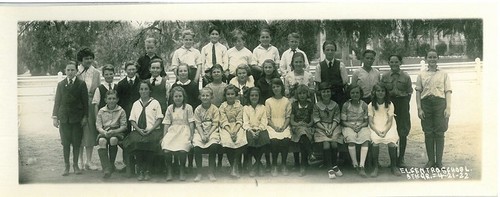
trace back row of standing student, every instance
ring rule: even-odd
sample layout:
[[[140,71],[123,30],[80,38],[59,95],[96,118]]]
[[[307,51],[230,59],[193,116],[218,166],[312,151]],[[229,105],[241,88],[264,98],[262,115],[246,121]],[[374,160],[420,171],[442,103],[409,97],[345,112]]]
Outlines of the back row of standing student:
[[[244,45],[245,43],[244,39],[245,33],[238,30],[233,31],[233,37],[235,41],[235,46],[229,50],[219,42],[221,29],[214,27],[209,30],[210,38],[210,42],[202,48],[201,52],[192,47],[193,43],[194,35],[191,31],[187,30],[182,33],[183,46],[175,51],[172,60],[172,70],[182,63],[189,65],[191,74],[189,78],[197,83],[200,75],[205,75],[203,85],[210,83],[210,68],[217,63],[223,67],[223,81],[227,81],[236,75],[235,71],[237,66],[244,64],[251,66],[251,74],[254,75],[262,72],[263,62],[267,59],[274,60],[281,74],[285,75],[293,70],[290,66],[293,54],[301,52],[304,56],[305,69],[309,69],[309,63],[306,54],[298,48],[301,36],[297,33],[292,33],[288,36],[288,40],[290,48],[283,53],[283,57],[280,61],[280,55],[278,49],[274,46],[270,44],[271,40],[271,35],[269,29],[264,29],[260,31],[259,40],[260,44],[254,49],[252,54]],[[194,72],[196,68],[196,75]]]
[[[137,61],[138,68],[137,73],[140,79],[143,80],[149,79],[151,76],[150,70],[150,66],[151,60],[156,59],[161,59],[157,54],[157,42],[155,38],[148,38],[144,40],[145,52],[144,56],[141,56]],[[160,76],[165,77],[166,75],[165,69],[162,66],[162,69],[160,73]]]

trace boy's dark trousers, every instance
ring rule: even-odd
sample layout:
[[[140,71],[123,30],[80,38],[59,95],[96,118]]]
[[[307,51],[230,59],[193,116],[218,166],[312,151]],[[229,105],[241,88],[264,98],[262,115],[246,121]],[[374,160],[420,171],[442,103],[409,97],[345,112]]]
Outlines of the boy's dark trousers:
[[[81,123],[60,123],[59,128],[60,135],[61,139],[61,143],[63,146],[63,152],[65,165],[68,166],[70,165],[69,161],[70,153],[70,147],[72,144],[73,148],[73,166],[78,165],[79,154],[83,133],[83,129]]]

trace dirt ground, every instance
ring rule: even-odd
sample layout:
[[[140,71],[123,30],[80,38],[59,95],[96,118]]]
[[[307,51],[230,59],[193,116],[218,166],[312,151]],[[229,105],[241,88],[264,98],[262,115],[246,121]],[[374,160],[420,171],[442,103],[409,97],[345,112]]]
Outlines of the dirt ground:
[[[59,138],[58,130],[52,126],[52,122],[50,118],[53,104],[53,100],[49,97],[27,97],[19,99],[19,151],[19,184],[73,183],[139,183],[135,178],[125,178],[123,174],[115,173],[109,180],[102,180],[102,171],[84,171],[82,175],[76,175],[72,173],[66,177],[62,177],[63,163],[62,149]],[[481,180],[481,143],[483,132],[481,128],[483,119],[481,109],[482,104],[477,99],[477,95],[481,95],[481,86],[473,82],[461,82],[453,82],[452,113],[449,129],[446,136],[443,164],[447,167],[460,167],[467,168],[467,179],[472,180]],[[400,177],[396,177],[391,174],[389,169],[384,167],[379,174],[378,178],[362,178],[348,167],[343,167],[344,176],[333,180],[329,180],[325,170],[315,169],[310,169],[305,177],[299,177],[296,171],[287,176],[270,177],[270,175],[252,178],[246,175],[239,179],[231,179],[228,175],[227,168],[216,174],[218,183],[232,183],[254,185],[264,185],[272,183],[353,183],[388,182],[398,182],[402,183],[424,181],[420,178],[416,179],[410,174],[404,174]],[[427,161],[425,152],[424,141],[419,119],[416,114],[416,105],[413,97],[411,103],[412,127],[408,141],[406,163],[411,167],[423,167]],[[466,179],[458,173],[453,173],[448,177],[442,178],[436,177],[430,181],[461,181]],[[389,166],[387,147],[382,147],[380,154],[380,162],[382,166]],[[163,175],[153,175],[153,179],[148,183],[164,183]],[[93,161],[95,165],[99,167],[98,151],[94,151]],[[117,167],[123,167],[120,149],[117,160]],[[191,183],[194,176],[192,172],[185,183]],[[205,176],[201,184],[211,184]],[[292,164],[293,160],[290,153],[288,164]],[[474,105],[464,105],[464,103],[474,103]],[[172,183],[179,183],[177,180]]]

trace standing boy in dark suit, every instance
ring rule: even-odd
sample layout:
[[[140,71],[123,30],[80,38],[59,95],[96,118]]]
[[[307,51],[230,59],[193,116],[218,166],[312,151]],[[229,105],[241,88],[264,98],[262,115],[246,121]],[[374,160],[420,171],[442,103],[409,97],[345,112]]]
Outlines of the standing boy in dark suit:
[[[331,86],[332,100],[334,100],[341,108],[343,104],[347,99],[345,94],[344,89],[347,85],[348,81],[348,77],[347,70],[342,62],[334,58],[337,48],[336,44],[332,41],[325,41],[322,47],[325,55],[325,60],[321,61],[319,65],[316,68],[315,76],[316,86],[316,91],[321,82],[328,82]]]
[[[149,38],[145,39],[145,51],[146,51],[145,55],[140,57],[137,61],[137,63],[139,66],[137,73],[138,73],[140,79],[143,80],[149,79],[151,77],[150,68],[150,61],[153,59],[161,59],[157,54],[157,43],[155,38]],[[165,70],[162,66],[160,76],[164,77],[165,76],[166,76]]]
[[[122,107],[126,111],[127,121],[130,116],[131,109],[134,102],[140,98],[139,91],[139,84],[141,80],[136,76],[137,70],[137,65],[133,62],[127,62],[125,66],[127,77],[118,82],[116,89],[118,96],[119,100],[118,101],[118,105]],[[129,154],[127,150],[122,147],[123,151],[123,156],[126,167],[127,175],[131,177],[135,174],[135,161],[133,157]],[[126,131],[124,133],[125,138],[130,132],[132,127],[128,122]]]
[[[58,83],[55,98],[55,102],[52,115],[53,121],[53,125],[57,128],[59,128],[61,143],[63,146],[63,152],[65,165],[65,169],[62,176],[67,176],[69,174],[70,162],[69,164],[70,145],[73,145],[73,166],[75,174],[81,174],[81,171],[78,166],[79,153],[82,140],[83,130],[83,125],[87,124],[88,100],[89,99],[88,94],[87,87],[84,81],[76,78],[77,69],[76,62],[70,61],[66,66],[65,70],[66,72],[67,78]]]

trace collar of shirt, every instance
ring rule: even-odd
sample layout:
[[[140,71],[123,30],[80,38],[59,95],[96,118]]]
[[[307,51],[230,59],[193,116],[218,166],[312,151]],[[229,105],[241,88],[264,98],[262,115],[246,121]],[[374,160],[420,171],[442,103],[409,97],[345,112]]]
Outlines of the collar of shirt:
[[[306,102],[306,105],[302,106],[299,101],[298,104],[299,109],[305,108],[309,106],[308,105]]]
[[[72,77],[74,78],[69,79],[71,78],[67,78],[67,82],[69,85],[70,81],[71,80],[72,80],[74,84],[76,77]]]
[[[111,86],[112,90],[115,86],[116,85],[112,82],[113,83],[109,83],[106,82],[102,84],[106,87],[105,88],[109,90],[108,87],[109,89],[109,84],[111,84]]]
[[[265,48],[260,44],[257,46],[257,48],[268,51],[272,49],[271,48],[274,46],[271,44],[269,44],[269,47],[267,49]]]
[[[151,59],[155,59],[153,58],[157,57],[160,58],[155,54],[154,54],[150,56],[146,53],[145,52],[145,56],[149,57]]]
[[[118,111],[122,108],[118,105],[115,105],[117,106],[113,109],[109,109],[107,105],[105,106],[107,107],[101,108],[103,111],[109,112],[113,112]]]
[[[332,62],[333,65],[333,62],[335,61],[335,58],[332,59],[332,60],[328,60],[326,57],[324,60],[326,61],[327,65],[331,62]],[[332,66],[334,66],[332,65]]]
[[[329,101],[331,102],[327,105],[322,102],[318,102],[316,103],[317,107],[321,110],[326,110],[324,109],[333,110],[335,106],[335,105],[333,101]]]
[[[215,47],[218,47],[219,42],[214,43],[210,42],[209,41],[209,46],[212,47],[215,45]]]
[[[155,98],[151,97],[150,97],[148,101],[145,103],[147,103],[153,100]],[[141,98],[139,98],[139,102],[142,104],[144,104]]]
[[[156,78],[151,77],[150,80],[151,83],[153,83],[153,79],[156,79],[155,84],[155,85],[160,84],[158,83],[162,81],[162,77],[161,76],[157,76]]]
[[[192,47],[188,48],[190,49],[186,48],[183,44],[183,46],[181,46],[181,48],[187,51],[190,51],[194,48]]]
[[[176,84],[181,85],[188,85],[191,81],[189,78],[187,81],[183,83],[179,80],[176,82]]]
[[[295,50],[296,54],[298,52],[302,52],[299,48],[291,49],[290,47],[289,52],[289,53],[293,54],[294,53],[293,50]]]
[[[82,65],[81,64],[78,66],[78,70],[81,75],[84,71],[88,73],[88,72],[92,72],[94,69],[93,65],[91,65],[87,68],[86,68]]]
[[[244,50],[248,48],[245,47],[242,47],[239,51],[235,46],[234,49],[239,52]]]
[[[397,71],[399,72],[395,72],[391,71],[390,76],[397,75],[401,75],[402,74],[402,70]]]
[[[436,71],[430,71],[430,69],[428,67],[426,71],[429,72],[437,72],[441,70],[438,68],[436,68]]]
[[[136,76],[135,76],[131,78],[127,77],[127,82],[129,82],[131,80],[134,82],[136,78]]]

